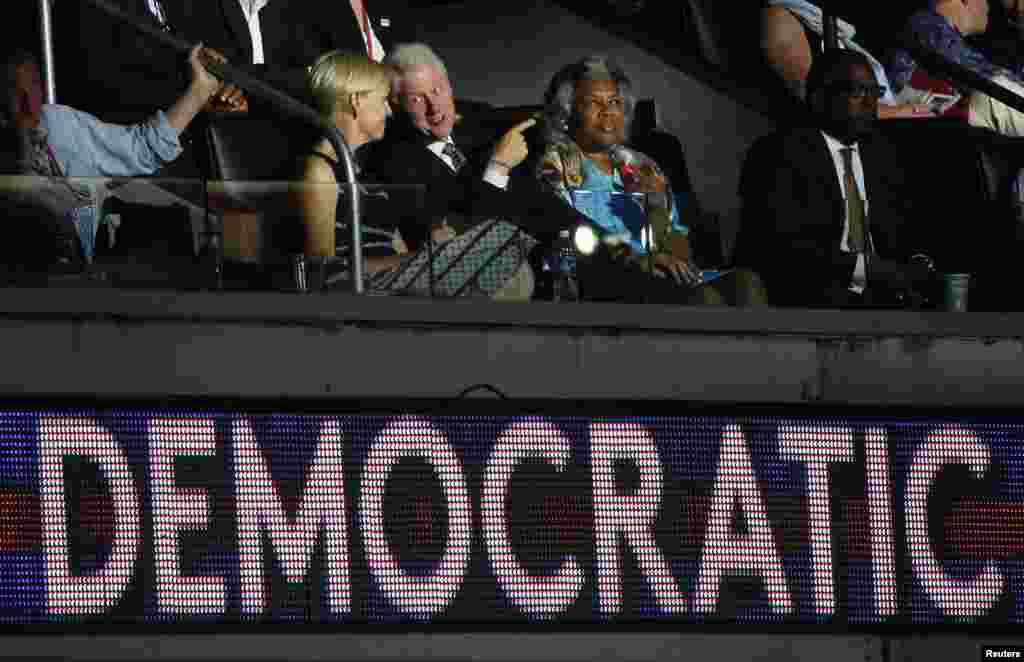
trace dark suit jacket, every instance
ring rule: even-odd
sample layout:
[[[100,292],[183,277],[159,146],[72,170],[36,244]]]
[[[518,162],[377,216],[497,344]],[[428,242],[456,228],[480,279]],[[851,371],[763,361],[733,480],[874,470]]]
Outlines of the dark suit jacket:
[[[846,291],[851,281],[857,256],[840,251],[845,211],[839,180],[825,141],[818,129],[801,128],[783,131],[760,139],[750,150],[741,178],[743,220],[736,251],[736,264],[755,268],[764,278],[773,303],[800,305],[830,304],[830,293]],[[904,261],[914,249],[908,222],[909,208],[903,184],[900,158],[880,140],[864,140],[859,143],[869,210],[869,228],[875,250],[881,258]]]
[[[265,66],[253,68],[254,72],[279,89],[301,99],[305,91],[305,71],[321,54],[333,50],[366,53],[362,32],[349,3],[341,0],[271,0],[260,12]],[[251,36],[238,0],[179,0],[175,27],[182,36],[192,41],[201,42],[225,55],[231,63],[246,68],[251,67],[253,54]],[[396,38],[407,39],[402,32],[401,4],[393,0],[381,0],[370,3],[373,28],[386,51]]]
[[[187,64],[185,58],[85,2],[61,2],[54,10],[55,29],[56,73],[58,101],[114,121],[131,121],[143,118],[157,109],[166,109],[180,96],[187,83]],[[159,24],[149,11],[145,0],[112,0],[122,9],[135,15],[142,21],[155,27]],[[165,0],[164,4],[170,24],[175,25],[178,19],[178,1]]]
[[[430,227],[446,220],[457,229],[485,220],[498,218],[509,221],[543,242],[557,236],[558,230],[574,227],[587,219],[544,189],[530,173],[514,173],[504,191],[482,180],[494,146],[494,128],[469,116],[454,128],[452,138],[469,161],[457,175],[426,146],[435,140],[412,129],[402,118],[395,118],[384,141],[367,146],[365,179],[393,185],[422,185],[422,194],[418,199],[409,194],[399,206],[401,234],[412,247],[425,240]],[[476,108],[473,113],[486,113],[486,109]]]
[[[260,13],[265,60],[268,65],[284,68],[306,68],[321,54],[334,49],[365,53],[365,44],[361,30],[348,2],[340,0],[271,0]],[[243,64],[252,62],[252,46],[250,34],[238,0],[191,0],[182,3],[181,31],[188,37],[220,51],[234,63]],[[385,49],[390,47],[403,18],[395,14],[401,9],[397,2],[371,2],[371,13],[374,30]]]

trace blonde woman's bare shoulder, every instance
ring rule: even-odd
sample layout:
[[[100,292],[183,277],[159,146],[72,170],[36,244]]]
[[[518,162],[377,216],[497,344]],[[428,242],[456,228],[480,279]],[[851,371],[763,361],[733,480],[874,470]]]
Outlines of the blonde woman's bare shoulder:
[[[332,166],[324,156],[317,154],[311,154],[304,157],[303,164],[303,181],[317,182],[335,183],[337,180]]]

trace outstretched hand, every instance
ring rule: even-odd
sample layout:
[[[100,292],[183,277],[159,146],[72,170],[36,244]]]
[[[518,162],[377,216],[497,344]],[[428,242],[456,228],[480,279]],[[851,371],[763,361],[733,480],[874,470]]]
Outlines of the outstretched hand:
[[[654,270],[653,275],[672,278],[678,285],[695,286],[703,283],[703,278],[699,269],[690,261],[676,258],[669,254],[661,253],[653,256],[653,264]]]
[[[505,133],[499,141],[493,153],[493,160],[499,164],[511,170],[523,162],[529,154],[529,148],[523,133],[537,124],[537,118],[530,118],[514,126]]]

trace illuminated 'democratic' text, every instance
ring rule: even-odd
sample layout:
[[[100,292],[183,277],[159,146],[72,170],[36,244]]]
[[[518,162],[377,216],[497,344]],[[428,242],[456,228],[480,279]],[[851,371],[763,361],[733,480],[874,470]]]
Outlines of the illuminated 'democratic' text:
[[[360,467],[346,467],[347,438],[341,420],[324,418],[295,504],[287,507],[250,420],[233,417],[228,440],[220,440],[212,419],[149,418],[143,487],[124,447],[102,425],[89,418],[45,417],[39,421],[39,496],[48,613],[55,616],[102,616],[115,608],[138,574],[147,516],[152,523],[153,602],[158,613],[169,616],[222,615],[233,605],[246,617],[260,617],[270,608],[269,574],[277,573],[290,583],[320,582],[329,613],[342,616],[353,612],[353,558],[360,550],[372,581],[396,612],[427,620],[445,611],[463,588],[473,560],[476,525],[488,568],[505,600],[526,617],[555,618],[577,605],[588,582],[593,582],[595,616],[621,616],[630,586],[624,568],[633,560],[658,614],[712,617],[719,612],[724,578],[739,574],[758,579],[770,613],[783,617],[794,614],[795,577],[789,577],[748,441],[740,424],[723,425],[696,574],[681,578],[655,535],[665,496],[666,469],[653,436],[640,425],[598,420],[589,425],[589,487],[592,504],[593,571],[569,549],[542,575],[528,567],[513,541],[509,499],[515,474],[526,462],[543,463],[558,476],[573,466],[573,445],[557,424],[535,417],[514,420],[490,442],[477,491],[471,489],[464,461],[442,430],[425,418],[399,417],[390,420],[374,439]],[[949,573],[934,551],[929,526],[929,493],[944,468],[959,464],[978,480],[991,468],[991,451],[968,427],[941,424],[913,449],[899,504],[894,503],[894,479],[886,428],[868,428],[862,436],[873,618],[879,621],[898,615],[897,543],[905,550],[914,582],[940,613],[968,617],[984,616],[1007,590],[1006,575],[993,560],[971,576]],[[831,493],[833,469],[856,461],[854,431],[847,426],[779,425],[776,459],[803,467],[814,615],[827,619],[838,611]],[[389,538],[385,512],[385,495],[398,463],[411,457],[428,465],[443,494],[447,516],[440,555],[427,574],[409,572]],[[209,490],[180,479],[178,457],[213,457],[227,453],[233,483],[238,582],[224,576],[187,573],[183,568],[182,535],[207,530],[212,516]],[[114,502],[109,549],[97,568],[84,575],[72,570],[67,503],[67,458],[94,464]],[[626,464],[637,477],[628,490],[616,476]],[[358,475],[357,499],[351,500],[345,484]],[[363,549],[354,551],[351,526],[358,526]],[[896,513],[903,519],[902,539],[897,542]]]

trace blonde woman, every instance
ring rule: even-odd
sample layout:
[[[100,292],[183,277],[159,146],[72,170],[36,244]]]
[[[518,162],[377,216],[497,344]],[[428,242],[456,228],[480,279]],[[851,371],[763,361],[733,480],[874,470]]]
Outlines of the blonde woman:
[[[506,222],[492,221],[478,225],[458,237],[439,236],[417,253],[409,253],[397,235],[386,197],[371,195],[364,197],[363,246],[367,290],[403,294],[449,296],[482,296],[510,300],[529,299],[534,285],[526,258],[537,242]],[[308,90],[315,108],[338,129],[359,160],[359,148],[383,137],[391,111],[388,102],[394,70],[360,55],[332,51],[321,56],[308,72]],[[327,258],[346,256],[349,234],[337,212],[341,200],[337,183],[343,179],[343,167],[328,140],[320,139],[302,159],[302,180],[319,185],[308,188],[301,198],[300,207],[304,233],[303,248],[305,255]],[[393,197],[411,192],[389,191]]]

